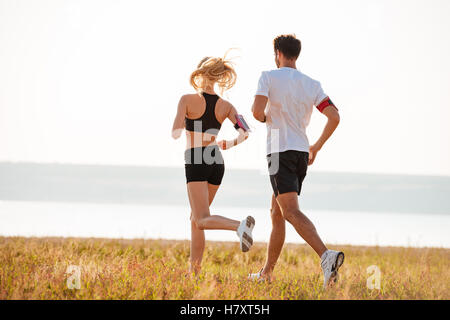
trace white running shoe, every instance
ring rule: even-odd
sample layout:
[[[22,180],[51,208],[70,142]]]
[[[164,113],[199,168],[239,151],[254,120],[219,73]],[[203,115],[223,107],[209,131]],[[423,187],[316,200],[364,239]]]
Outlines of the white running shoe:
[[[324,274],[324,284],[323,286],[325,290],[331,282],[333,285],[338,279],[338,270],[342,265],[344,261],[344,253],[339,251],[327,250],[322,256],[321,262],[321,266]]]
[[[251,274],[249,274],[247,279],[250,280],[254,281],[261,282],[265,281],[266,279],[261,276],[261,273],[263,269],[261,268],[259,272]]]
[[[242,220],[242,221],[236,232],[240,239],[240,247],[243,252],[248,252],[253,243],[252,232],[252,231],[255,224],[255,220],[253,217],[249,216],[246,219]]]

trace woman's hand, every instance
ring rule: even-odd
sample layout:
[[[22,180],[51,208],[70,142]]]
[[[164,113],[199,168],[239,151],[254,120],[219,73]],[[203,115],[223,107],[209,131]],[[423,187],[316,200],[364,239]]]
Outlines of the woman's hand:
[[[247,139],[249,137],[249,133],[244,131],[243,129],[239,128],[239,134],[238,138],[229,141],[223,140],[222,140],[217,143],[219,147],[223,150],[227,150],[241,143]]]
[[[229,149],[233,146],[225,140],[222,140],[218,142],[218,145],[220,149],[225,150]]]

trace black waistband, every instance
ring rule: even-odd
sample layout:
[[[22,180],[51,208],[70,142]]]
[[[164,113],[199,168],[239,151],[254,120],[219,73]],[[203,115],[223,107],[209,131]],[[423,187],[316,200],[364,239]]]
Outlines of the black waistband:
[[[217,145],[212,145],[208,146],[198,147],[187,149],[185,152],[185,164],[223,164],[224,162],[221,152]]]

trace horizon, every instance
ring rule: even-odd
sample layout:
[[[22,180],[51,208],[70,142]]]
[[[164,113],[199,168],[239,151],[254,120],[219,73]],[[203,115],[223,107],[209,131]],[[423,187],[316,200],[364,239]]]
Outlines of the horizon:
[[[183,169],[174,167],[149,167],[54,164],[29,164],[0,163],[0,208],[2,220],[0,235],[17,236],[99,236],[111,238],[171,238],[189,239],[189,216],[190,210]],[[383,176],[371,174],[351,174],[332,172],[312,172],[305,179],[299,201],[301,208],[320,229],[328,243],[364,244],[368,245],[435,246],[450,247],[448,228],[450,224],[450,178],[396,175]],[[254,239],[267,242],[271,225],[269,211],[272,192],[268,178],[256,170],[242,169],[231,169],[226,174],[212,206],[212,212],[238,219],[244,214],[251,214],[258,222],[258,227],[254,234]],[[291,226],[286,229],[286,242],[303,243]],[[229,233],[222,231],[208,233],[208,239],[229,240]]]
[[[189,206],[186,189],[183,167],[82,165],[76,164],[8,163],[0,162],[0,174],[3,178],[0,182],[0,199],[8,201],[34,201],[80,203],[130,204],[180,206]],[[415,214],[450,214],[450,200],[447,196],[450,191],[450,177],[394,174],[382,175],[370,173],[348,173],[312,171],[305,179],[300,201],[303,208],[317,210],[327,210],[343,212],[385,212]],[[217,206],[258,208],[268,206],[272,191],[267,173],[252,169],[229,169],[225,174],[223,182],[214,202]]]
[[[4,161],[0,160],[0,164],[27,164],[50,165],[62,165],[85,166],[125,167],[140,168],[152,168],[183,169],[185,165],[167,165],[157,164],[153,165],[137,164],[118,164],[110,163],[80,162],[59,162],[17,161]],[[395,173],[387,172],[343,171],[314,170],[310,166],[308,169],[308,174],[313,173],[347,174],[354,174],[380,176],[414,176],[419,177],[442,178],[450,178],[450,174],[437,174],[415,173]],[[254,171],[259,172],[263,175],[269,175],[265,170],[261,171],[260,169],[250,168],[233,167],[226,169],[233,171]]]

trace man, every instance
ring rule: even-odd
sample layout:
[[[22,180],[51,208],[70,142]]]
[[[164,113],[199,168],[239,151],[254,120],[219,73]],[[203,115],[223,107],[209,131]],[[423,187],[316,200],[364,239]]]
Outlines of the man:
[[[324,288],[337,281],[337,273],[344,260],[344,253],[339,251],[328,250],[322,241],[312,223],[299,208],[298,197],[301,191],[302,183],[307,171],[307,166],[313,164],[317,154],[324,144],[332,134],[338,125],[340,119],[338,111],[329,98],[322,90],[320,82],[314,80],[297,70],[296,62],[301,50],[301,42],[293,35],[281,35],[274,39],[275,61],[278,69],[262,72],[259,81],[252,110],[254,116],[258,121],[267,123],[267,156],[271,184],[273,189],[271,208],[272,230],[268,246],[266,263],[259,273],[250,275],[250,279],[270,279],[285,240],[285,220],[291,223],[300,236],[311,246],[321,259],[321,266],[324,273]],[[314,106],[329,119],[319,139],[311,147],[306,134],[306,128],[309,122]]]

